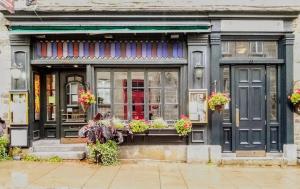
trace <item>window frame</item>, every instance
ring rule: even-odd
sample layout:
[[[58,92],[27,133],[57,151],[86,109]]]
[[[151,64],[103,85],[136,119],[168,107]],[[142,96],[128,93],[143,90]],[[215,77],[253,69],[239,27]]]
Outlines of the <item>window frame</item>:
[[[173,120],[166,120],[169,121],[173,121],[178,119],[180,115],[181,110],[180,109],[181,100],[180,96],[181,80],[181,68],[163,68],[159,69],[153,68],[129,68],[131,69],[126,68],[122,69],[114,68],[96,68],[94,77],[96,82],[95,85],[95,90],[96,98],[98,98],[98,89],[102,89],[97,86],[97,75],[102,72],[110,72],[110,87],[111,115],[115,115],[114,104],[115,104],[114,99],[114,95],[115,91],[114,90],[115,86],[114,81],[114,72],[126,72],[127,74],[127,120],[122,120],[125,121],[132,120],[132,112],[133,114],[132,105],[133,107],[132,98],[132,73],[137,72],[143,72],[144,74],[144,119],[150,121],[149,114],[149,108],[150,104],[149,99],[149,89],[157,89],[157,87],[149,87],[149,82],[148,73],[155,72],[161,72],[161,84],[160,91],[161,89],[160,100],[160,104],[161,108],[160,113],[160,117],[165,118],[165,106],[164,108],[165,102],[165,76],[164,76],[166,72],[177,72],[177,96],[178,114],[177,112],[178,117]],[[96,107],[96,111],[98,111],[98,101],[95,105]]]

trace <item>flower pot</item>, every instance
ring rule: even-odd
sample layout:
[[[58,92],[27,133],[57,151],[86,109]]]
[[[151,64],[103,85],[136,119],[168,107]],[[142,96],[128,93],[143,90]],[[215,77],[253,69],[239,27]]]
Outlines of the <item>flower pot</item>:
[[[82,110],[85,112],[87,111],[90,105],[91,104],[81,103]]]
[[[219,112],[223,111],[224,107],[224,105],[216,105],[215,108],[215,110]]]
[[[14,155],[13,158],[13,160],[17,160],[17,161],[21,160],[21,156],[19,155]]]

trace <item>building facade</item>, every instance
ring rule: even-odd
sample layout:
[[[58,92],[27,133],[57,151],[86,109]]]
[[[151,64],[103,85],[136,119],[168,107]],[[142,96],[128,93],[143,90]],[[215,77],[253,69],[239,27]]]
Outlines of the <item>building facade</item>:
[[[208,2],[203,2],[206,6],[201,5],[196,1],[192,1],[187,5],[181,2],[174,4],[167,1],[158,6],[152,1],[146,1],[140,4],[106,2],[99,4],[87,1],[87,8],[81,6],[83,2],[76,2],[71,6],[63,2],[49,1],[20,3],[16,4],[16,13],[11,15],[3,10],[2,24],[2,57],[3,86],[1,92],[1,109],[3,117],[11,120],[10,130],[23,130],[28,135],[28,146],[35,140],[56,138],[67,141],[77,137],[79,129],[97,112],[112,115],[124,121],[135,119],[152,120],[156,117],[161,117],[171,124],[183,114],[191,115],[192,110],[189,95],[191,91],[224,92],[230,94],[231,102],[222,112],[208,112],[207,122],[193,123],[193,130],[186,141],[174,133],[174,129],[167,129],[157,132],[150,133],[146,136],[137,136],[135,141],[125,142],[133,148],[142,144],[150,146],[155,145],[164,150],[164,146],[187,152],[184,158],[190,161],[201,159],[203,153],[214,151],[218,154],[225,153],[285,153],[289,151],[295,152],[298,139],[299,117],[295,115],[287,97],[294,89],[294,81],[299,80],[297,71],[298,53],[294,51],[297,46],[299,22],[298,17],[299,5],[289,2],[283,7],[274,0],[274,6],[258,3],[257,7],[253,7],[248,4],[237,3],[228,11],[225,5],[216,2],[216,8]],[[90,89],[96,96],[96,103],[88,112],[84,112],[78,102],[79,89]],[[25,100],[28,106],[8,106]],[[29,111],[27,116],[20,116],[25,111]]]

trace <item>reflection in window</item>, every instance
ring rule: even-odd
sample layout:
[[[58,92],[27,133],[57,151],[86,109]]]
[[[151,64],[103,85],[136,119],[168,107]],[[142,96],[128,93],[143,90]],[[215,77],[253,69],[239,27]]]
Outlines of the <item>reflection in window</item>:
[[[56,100],[55,85],[55,75],[53,74],[47,74],[46,77],[46,90],[47,106],[46,104],[47,112],[47,121],[55,121],[56,119],[56,105],[55,98]]]
[[[131,75],[132,89],[131,87],[132,103],[132,119],[144,119],[144,79],[144,72],[132,72]]]
[[[230,70],[229,66],[225,66],[227,67],[223,67],[223,79],[222,84],[224,94],[225,93],[230,94]],[[230,104],[229,104],[224,108],[223,115],[223,119],[226,120],[230,120]]]
[[[270,120],[273,121],[277,121],[278,119],[278,102],[277,85],[278,81],[277,76],[277,69],[274,65],[273,67],[270,67],[270,104],[271,108],[270,115]]]
[[[161,117],[161,95],[162,91],[161,80],[161,72],[148,72],[149,93],[149,120],[152,120],[158,117]]]
[[[222,41],[222,57],[230,57],[251,58],[258,57],[265,58],[276,58],[278,57],[277,46],[277,42],[275,41]]]
[[[12,89],[15,90],[22,90],[26,89],[26,73],[25,69],[26,65],[26,53],[22,51],[19,51],[14,53],[14,61],[11,66],[12,85]]]
[[[127,120],[128,118],[128,109],[127,90],[127,72],[114,72],[114,116],[122,120]]]
[[[111,112],[111,81],[110,76],[111,78],[110,72],[98,72],[97,75],[97,112],[101,113],[103,115],[109,115]]]
[[[164,91],[165,95],[164,100],[165,98],[164,109],[165,109],[164,116],[165,120],[174,120],[174,118],[178,118],[179,111],[178,104],[178,82],[179,84],[178,72],[165,72],[165,86]]]

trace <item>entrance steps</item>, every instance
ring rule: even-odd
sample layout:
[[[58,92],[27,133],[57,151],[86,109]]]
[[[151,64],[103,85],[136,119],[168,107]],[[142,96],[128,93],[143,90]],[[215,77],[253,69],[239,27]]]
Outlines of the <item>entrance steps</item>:
[[[53,140],[41,140],[35,141],[32,143],[32,147],[30,149],[30,154],[42,158],[49,158],[55,156],[57,156],[63,159],[68,160],[80,160],[85,158],[86,152],[86,144],[62,144],[61,145],[60,140],[55,139]]]
[[[236,154],[234,153],[223,153],[222,156],[220,163],[222,165],[236,165],[255,166],[286,166],[288,162],[287,161],[283,156],[283,154],[281,153],[267,153],[265,157],[236,157]]]

